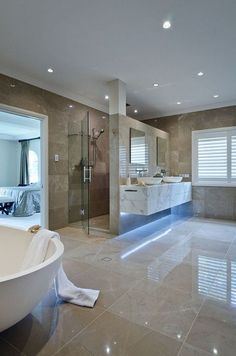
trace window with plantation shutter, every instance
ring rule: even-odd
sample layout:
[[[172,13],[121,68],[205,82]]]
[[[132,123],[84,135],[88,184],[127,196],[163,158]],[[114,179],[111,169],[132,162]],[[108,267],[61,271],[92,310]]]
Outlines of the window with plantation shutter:
[[[192,136],[192,163],[193,185],[215,185],[222,186],[231,185],[236,185],[236,127],[225,127],[227,128],[193,131]]]
[[[142,136],[138,137],[132,137],[131,140],[131,153],[132,161],[131,163],[144,165],[146,162],[146,151],[147,153],[146,147],[145,136]]]
[[[231,177],[234,179],[236,179],[236,135],[232,135],[234,136],[231,136]]]

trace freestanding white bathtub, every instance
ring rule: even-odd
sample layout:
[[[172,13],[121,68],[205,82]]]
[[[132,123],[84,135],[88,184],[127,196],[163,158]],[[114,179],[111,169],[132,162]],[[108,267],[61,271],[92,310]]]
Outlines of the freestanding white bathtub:
[[[49,245],[46,260],[42,263],[36,266],[20,272],[20,267],[29,244],[34,234],[29,232],[6,227],[0,227],[0,332],[10,327],[22,319],[31,312],[50,288],[60,265],[64,249],[63,245],[58,239],[51,239]]]

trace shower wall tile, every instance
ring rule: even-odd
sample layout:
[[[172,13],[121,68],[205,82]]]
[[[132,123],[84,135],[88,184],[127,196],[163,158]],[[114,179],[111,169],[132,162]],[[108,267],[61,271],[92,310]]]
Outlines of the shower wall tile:
[[[88,109],[91,117],[91,127],[104,128],[105,132],[99,143],[99,159],[105,163],[105,169],[98,174],[104,174],[105,182],[109,173],[108,150],[108,119],[105,114],[97,110],[88,107],[79,103],[58,95],[7,76],[0,74],[0,102],[6,105],[13,106],[48,116],[48,121],[49,135],[48,139],[49,143],[49,225],[51,229],[55,229],[63,227],[67,225],[69,220],[69,211],[68,200],[74,200],[79,197],[80,191],[80,184],[76,183],[78,176],[71,179],[68,175],[69,166],[68,143],[68,133],[76,133],[80,131],[81,121]],[[101,199],[104,212],[108,213],[109,203],[109,184],[106,184],[103,190],[103,195]],[[71,215],[77,215],[80,208],[78,202],[70,207]],[[97,202],[96,189],[91,188],[91,193],[90,198],[92,203]],[[77,161],[78,163],[81,152],[78,143],[74,149]],[[100,215],[100,204],[95,204],[99,209],[93,208],[93,214]],[[54,154],[58,154],[60,158],[59,162],[54,161]],[[96,187],[96,175],[91,186]],[[68,108],[68,104],[73,104],[73,109]],[[14,88],[9,84],[15,84]]]
[[[170,174],[177,175],[189,172],[191,180],[192,166],[192,131],[205,129],[225,127],[236,126],[236,106],[230,106],[232,107],[227,107],[172,116],[143,121],[147,124],[165,131],[170,134]],[[194,214],[199,216],[211,218],[236,219],[236,188],[232,187],[201,187],[195,186],[193,189],[193,202]]]

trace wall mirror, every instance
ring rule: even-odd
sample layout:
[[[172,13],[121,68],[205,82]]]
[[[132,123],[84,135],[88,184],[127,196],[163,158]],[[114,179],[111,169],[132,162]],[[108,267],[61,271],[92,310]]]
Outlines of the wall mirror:
[[[129,139],[130,147],[130,163],[133,164],[145,165],[147,160],[147,149],[145,137],[145,133],[142,131],[131,128],[130,129],[130,141]]]
[[[159,137],[156,137],[156,162],[157,166],[159,166],[165,168],[167,167],[168,157],[168,146],[167,139]]]

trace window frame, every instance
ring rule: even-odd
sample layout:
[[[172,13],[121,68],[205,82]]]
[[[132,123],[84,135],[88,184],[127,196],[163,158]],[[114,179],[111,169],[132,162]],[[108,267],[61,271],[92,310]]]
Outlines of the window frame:
[[[29,167],[28,166],[29,172],[29,183],[32,184],[39,184],[40,180],[40,176],[39,163],[39,157],[38,153],[34,150],[33,149],[29,149],[28,161]],[[32,152],[35,156],[36,158],[37,156],[37,166],[38,164],[37,170],[38,181],[36,182],[31,181],[31,167],[30,156],[30,152]]]
[[[231,178],[231,137],[236,135],[236,125],[231,127],[225,127],[209,129],[200,130],[192,131],[192,186],[208,186],[229,187],[236,187],[236,178]],[[198,174],[198,147],[197,143],[199,138],[210,137],[216,137],[221,134],[227,136],[227,178],[219,178],[215,179],[209,178],[203,179],[199,179]]]

